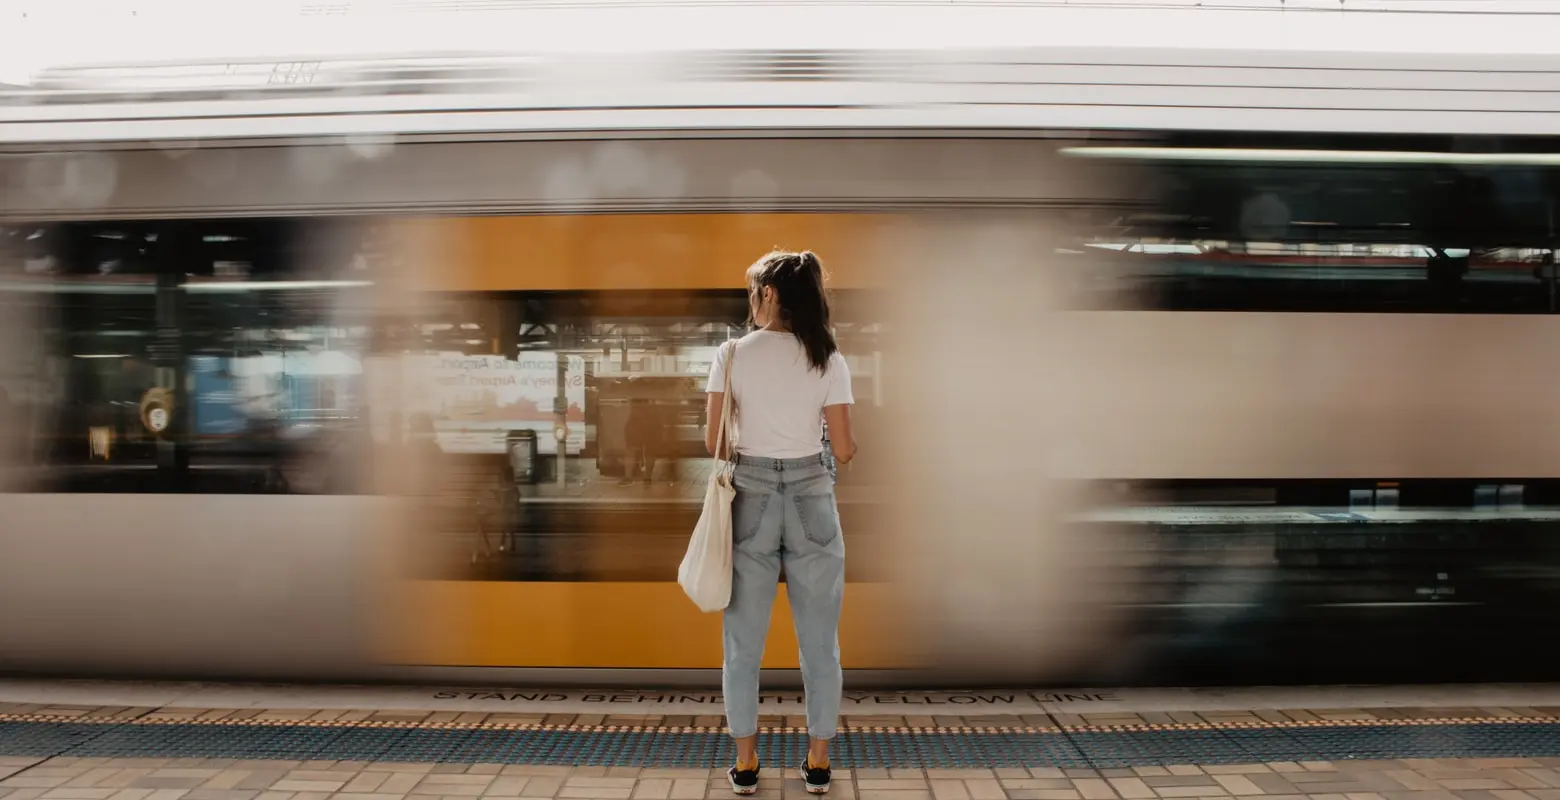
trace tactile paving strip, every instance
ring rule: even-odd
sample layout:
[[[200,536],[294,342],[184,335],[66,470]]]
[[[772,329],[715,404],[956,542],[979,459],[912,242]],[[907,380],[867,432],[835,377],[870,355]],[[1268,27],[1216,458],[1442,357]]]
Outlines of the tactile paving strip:
[[[0,721],[0,755],[13,756],[50,757],[71,751],[90,741],[113,731],[118,726],[102,724],[23,723]]]
[[[628,766],[655,767],[709,767],[732,759],[731,739],[718,730],[659,727],[496,726],[399,723],[224,722],[200,723],[123,720],[108,722],[0,721],[0,755],[130,758],[202,758]],[[1129,729],[1071,728],[1051,729],[942,729],[874,728],[842,731],[836,746],[840,764],[856,768],[1079,767],[1110,768],[1163,765],[1454,757],[1560,757],[1560,722],[1486,720],[1477,723],[1282,725],[1139,726]],[[762,732],[764,751],[802,756],[806,732],[786,729]]]

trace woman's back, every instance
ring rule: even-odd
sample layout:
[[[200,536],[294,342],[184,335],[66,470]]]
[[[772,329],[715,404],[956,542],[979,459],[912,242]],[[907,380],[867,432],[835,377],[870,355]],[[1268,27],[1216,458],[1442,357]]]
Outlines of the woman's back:
[[[723,680],[728,726],[737,743],[737,763],[727,772],[732,789],[739,796],[757,792],[759,763],[757,744],[759,674],[782,566],[803,668],[809,736],[808,755],[800,771],[809,794],[829,791],[828,743],[836,734],[842,687],[837,631],[843,598],[845,548],[834,492],[831,462],[823,456],[825,421],[835,438],[831,448],[840,463],[849,463],[856,453],[848,416],[852,399],[850,370],[834,339],[822,267],[814,253],[772,251],[747,270],[750,320],[759,328],[730,347],[723,346],[711,365],[705,446],[718,459],[729,458],[719,422],[734,410],[736,455],[729,479],[735,491],[731,509],[733,577],[730,602],[725,611]]]
[[[848,364],[838,351],[830,356],[826,370],[814,370],[800,341],[792,333],[758,329],[739,340],[736,346],[735,368],[732,374],[732,389],[737,411],[737,452],[742,455],[782,459],[801,458],[816,455],[822,452],[824,406],[853,404]],[[717,356],[709,384],[713,391],[724,384],[724,349]]]

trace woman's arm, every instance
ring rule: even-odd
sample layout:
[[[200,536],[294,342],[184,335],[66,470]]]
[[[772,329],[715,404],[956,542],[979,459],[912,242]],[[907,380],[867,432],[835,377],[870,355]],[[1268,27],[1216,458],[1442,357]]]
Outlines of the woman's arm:
[[[826,405],[823,410],[825,421],[828,427],[829,437],[832,451],[838,464],[843,465],[849,464],[858,451],[851,426],[850,405],[846,404]],[[712,394],[712,408],[714,402]]]
[[[711,456],[719,457],[716,451],[720,420],[724,408],[725,392],[709,392],[707,396],[707,417],[705,435],[705,442],[707,451]]]

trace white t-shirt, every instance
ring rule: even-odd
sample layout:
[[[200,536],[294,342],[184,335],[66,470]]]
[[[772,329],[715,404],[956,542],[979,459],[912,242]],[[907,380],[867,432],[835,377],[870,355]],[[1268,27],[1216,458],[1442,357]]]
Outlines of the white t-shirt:
[[[800,341],[791,333],[757,330],[737,341],[732,387],[738,417],[737,448],[738,454],[781,459],[802,458],[822,453],[823,409],[827,405],[854,404],[849,368],[842,354],[834,352],[823,372],[812,369]],[[724,392],[726,348],[722,347],[712,364],[706,391],[712,393]]]

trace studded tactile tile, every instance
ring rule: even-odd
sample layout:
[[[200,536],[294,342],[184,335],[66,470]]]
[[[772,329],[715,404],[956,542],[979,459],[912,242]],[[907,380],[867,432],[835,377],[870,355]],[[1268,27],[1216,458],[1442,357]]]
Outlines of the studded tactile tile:
[[[1486,757],[1553,756],[1560,754],[1560,725],[1539,723],[1518,723],[1497,725],[1454,725],[1435,728],[1444,742],[1439,757]]]
[[[37,757],[307,761],[632,766],[696,769],[730,760],[732,744],[712,719],[570,717],[570,724],[548,724],[483,714],[387,712],[325,715],[210,709],[173,714],[78,714],[66,707],[16,706],[0,712],[0,757]],[[930,719],[872,717],[873,726],[857,724],[864,718],[846,719],[836,746],[840,764],[862,768],[1007,769],[1051,768],[1113,770],[1193,763],[1209,765],[1362,760],[1539,757],[1560,757],[1560,720],[1450,708],[1437,715],[1398,708],[1403,713],[1355,719],[1308,719],[1294,715],[1228,714],[1213,720],[1188,715],[991,717],[980,727],[961,717],[956,726],[933,727]],[[796,719],[772,717],[762,735],[765,752],[782,761],[799,760],[807,737]]]
[[[1085,750],[1066,736],[1055,733],[1042,732],[1017,734],[976,734],[979,749],[985,750],[988,761],[977,760],[964,762],[958,766],[1050,766],[1083,768],[1090,766],[1090,758]],[[949,743],[956,747],[962,743]]]
[[[0,722],[0,755],[13,756],[56,756],[72,750],[94,739],[112,732],[120,726],[97,724]]]
[[[1100,749],[1086,748],[1085,752],[1095,767],[1123,767],[1153,764],[1207,763],[1211,764],[1238,763],[1251,761],[1251,754],[1222,730],[1167,730],[1163,731],[1130,731],[1103,741]]]
[[[1317,753],[1312,744],[1295,738],[1290,733],[1292,729],[1279,727],[1269,728],[1246,728],[1226,731],[1228,738],[1247,755],[1253,757],[1262,756],[1256,760],[1286,761],[1298,761],[1315,760]]]
[[[112,758],[227,758],[300,760],[314,758],[344,734],[347,729],[312,726],[292,726],[146,724],[142,725],[122,725],[69,751],[72,756]]]
[[[211,759],[632,766],[697,768],[725,762],[732,757],[730,740],[718,730],[620,727],[464,726],[411,723],[206,722],[198,723],[152,723],[0,722],[0,755],[162,759]],[[842,731],[836,748],[841,765],[864,768],[1022,768],[1045,767],[1110,769],[1192,763],[1213,764],[1470,757],[1560,756],[1560,723],[1510,722],[1467,724],[1349,724],[1138,727],[1114,730],[1094,729],[879,729]],[[805,732],[788,729],[762,733],[764,752],[799,758],[805,747]]]
[[[1066,734],[1069,743],[1075,747],[1085,762],[1079,765],[1106,768],[1161,763],[1129,734],[1124,732],[1076,732]]]
[[[445,761],[447,756],[462,746],[474,731],[466,729],[414,728],[406,731],[406,735],[393,741],[378,760],[394,762],[436,762]],[[324,758],[330,758],[334,756],[318,756]]]
[[[338,760],[371,762],[394,760],[386,757],[389,753],[393,752],[410,731],[410,729],[393,727],[361,727],[344,729],[341,736],[333,741],[330,747],[331,757]]]

